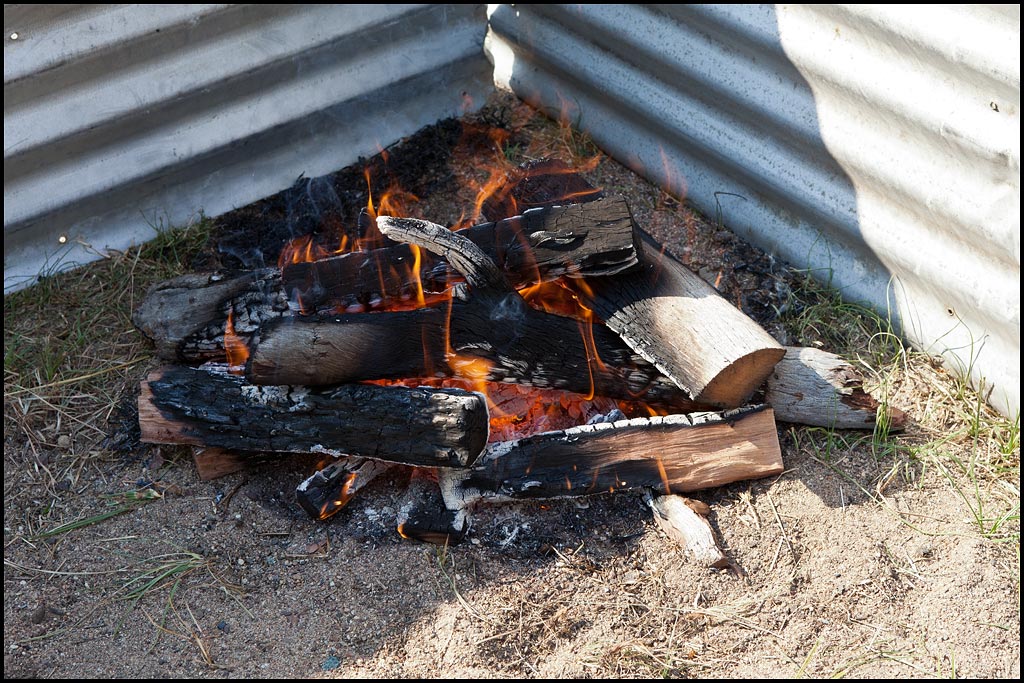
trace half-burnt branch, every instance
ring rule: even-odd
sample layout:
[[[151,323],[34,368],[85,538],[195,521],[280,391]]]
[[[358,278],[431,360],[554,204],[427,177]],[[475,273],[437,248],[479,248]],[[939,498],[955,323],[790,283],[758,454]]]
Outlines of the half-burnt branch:
[[[347,385],[319,390],[306,387],[255,386],[234,375],[202,368],[168,367],[153,372],[143,383],[138,403],[143,442],[155,443],[179,443],[249,451],[310,452],[358,456],[405,464],[431,466],[465,466],[472,463],[486,444],[489,429],[486,402],[482,395],[455,389],[443,389]]]
[[[782,473],[783,466],[773,413],[763,406],[726,412],[643,418],[582,426],[562,431],[544,433],[515,441],[491,444],[470,470],[453,470],[440,473],[446,504],[451,510],[483,499],[497,502],[524,499],[541,499],[588,495],[620,490],[651,489],[666,493],[684,493]]]
[[[634,350],[657,367],[696,401],[726,408],[735,407],[745,402],[764,381],[784,353],[783,348],[755,322],[723,298],[697,275],[666,253],[647,235],[638,229],[641,269],[610,279],[588,281],[589,288],[580,288],[581,298]]]

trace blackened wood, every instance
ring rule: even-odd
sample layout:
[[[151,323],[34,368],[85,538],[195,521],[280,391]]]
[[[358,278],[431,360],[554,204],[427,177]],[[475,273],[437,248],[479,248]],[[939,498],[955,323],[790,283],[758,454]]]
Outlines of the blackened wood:
[[[365,458],[346,457],[327,464],[305,480],[296,487],[296,500],[306,513],[313,519],[326,520],[346,506],[358,491],[378,476],[392,467],[391,463]]]
[[[513,291],[505,305],[477,297],[471,291],[466,300],[454,298],[449,307],[390,313],[350,314],[320,318],[286,318],[266,324],[253,346],[246,371],[248,379],[255,384],[319,385],[378,379],[394,379],[410,377],[452,377],[522,384],[628,400],[638,400],[683,411],[700,408],[683,391],[602,324],[590,324],[528,308]]]
[[[579,278],[612,275],[636,266],[637,258],[628,206],[623,198],[610,198],[583,204],[532,209],[519,216],[471,227],[458,233],[480,247],[505,274],[513,287],[518,288],[564,276]],[[341,309],[379,299],[410,298],[416,294],[417,283],[413,269],[414,255],[409,245],[399,245],[365,253],[353,253],[306,263],[291,264],[285,267],[282,274],[284,290],[310,310]],[[445,259],[423,253],[419,270],[422,285],[426,291],[443,291],[448,282],[449,265]]]
[[[353,306],[367,307],[373,302],[408,299],[417,295],[416,279],[412,275],[415,259],[410,245],[395,246],[286,266],[283,272],[273,267],[242,274],[190,274],[155,285],[132,317],[137,327],[155,343],[159,358],[192,363],[224,359],[223,336],[228,315],[232,313],[235,332],[246,344],[261,322],[299,312],[343,309]],[[591,277],[614,274],[635,266],[637,261],[628,209],[624,199],[618,198],[578,205],[534,209],[526,214],[460,231],[494,260],[516,288],[562,276]],[[424,253],[419,267],[424,290],[442,292],[450,283],[447,262]]]
[[[455,545],[463,540],[469,528],[468,512],[465,507],[450,509],[446,506],[439,484],[427,470],[417,469],[412,472],[408,488],[398,504],[397,523],[397,531],[403,538],[441,545]]]
[[[290,314],[289,304],[280,283],[280,272],[272,267],[245,273],[188,274],[157,284],[150,288],[143,302],[133,314],[133,323],[156,344],[156,353],[161,359],[188,362],[225,359],[223,337],[229,313],[236,333],[245,341],[264,321]]]
[[[500,501],[570,497],[633,489],[653,489],[666,494],[689,492],[782,473],[783,463],[772,411],[762,406],[725,412],[643,418],[583,426],[563,431],[545,433],[511,442],[491,444],[470,470],[445,472],[441,481],[449,509],[482,500]]]
[[[776,366],[766,382],[765,399],[773,406],[778,420],[794,423],[835,428],[874,429],[880,418],[888,431],[904,429],[907,419],[904,412],[888,405],[879,413],[880,403],[864,390],[862,377],[855,367],[835,354],[813,348],[786,347],[786,356]]]
[[[333,455],[353,455],[412,465],[465,466],[473,462],[487,442],[488,418],[485,399],[478,394],[455,389],[442,389],[347,385],[318,390],[306,387],[254,386],[236,376],[210,370],[173,366],[154,371],[143,383],[138,403],[143,442],[155,443],[180,443],[252,451],[295,452],[320,452]]]
[[[613,278],[588,280],[589,288],[580,288],[581,299],[632,348],[688,393],[694,401],[726,408],[743,404],[765,380],[785,352],[779,344],[755,322],[723,298],[698,276],[661,249],[650,237],[638,229],[641,266],[637,271]]]

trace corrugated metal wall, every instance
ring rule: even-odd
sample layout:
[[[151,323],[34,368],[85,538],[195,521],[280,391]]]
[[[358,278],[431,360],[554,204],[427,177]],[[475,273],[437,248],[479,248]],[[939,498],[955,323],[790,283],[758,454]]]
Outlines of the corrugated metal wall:
[[[607,151],[636,170],[686,196],[710,216],[720,208],[727,226],[800,268],[810,268],[842,290],[845,296],[893,313],[908,338],[919,347],[941,355],[991,392],[990,403],[1008,415],[1018,412],[1020,393],[1020,160],[1019,7],[948,6],[594,5],[491,5],[487,47],[498,83],[553,113],[564,110]]]
[[[479,106],[492,89],[491,68],[483,53],[484,5],[4,5],[4,224],[5,292],[31,283],[38,274],[95,259],[106,249],[121,249],[154,237],[153,226],[182,225],[202,211],[213,216],[282,190],[302,174],[311,177],[335,171],[443,117],[458,115],[471,101]]]

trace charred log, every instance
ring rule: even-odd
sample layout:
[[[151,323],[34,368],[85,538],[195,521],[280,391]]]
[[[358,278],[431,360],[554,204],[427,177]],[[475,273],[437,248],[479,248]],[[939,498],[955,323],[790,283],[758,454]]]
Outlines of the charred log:
[[[168,367],[155,371],[142,384],[139,407],[142,441],[153,443],[179,443],[247,451],[319,453],[359,456],[412,465],[465,466],[472,463],[487,442],[488,422],[486,403],[483,396],[462,390],[348,385],[319,390],[306,387],[255,386],[234,375],[202,368]]]
[[[330,518],[348,504],[355,494],[378,476],[392,467],[391,463],[370,459],[348,457],[328,464],[300,483],[296,489],[296,500],[306,513],[314,519],[323,520]]]
[[[398,504],[397,525],[398,532],[403,538],[441,545],[454,545],[462,541],[469,529],[468,514],[465,508],[450,509],[446,506],[438,483],[428,471],[420,469],[412,471],[408,488]]]
[[[245,273],[188,274],[154,285],[133,315],[133,322],[147,337],[155,342],[157,355],[162,359],[189,362],[212,360],[223,361],[225,357],[224,334],[229,315],[236,334],[243,339],[254,333],[262,322],[290,314],[288,300],[281,286],[280,271],[273,267]]]

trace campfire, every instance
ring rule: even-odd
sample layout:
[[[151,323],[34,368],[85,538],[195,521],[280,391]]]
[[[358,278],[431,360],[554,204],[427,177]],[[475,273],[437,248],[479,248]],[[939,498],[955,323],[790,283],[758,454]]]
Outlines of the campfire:
[[[561,162],[545,162],[507,173],[486,185],[468,215],[450,228],[402,214],[402,191],[393,188],[368,202],[355,224],[338,232],[336,248],[303,236],[285,248],[277,266],[240,273],[195,273],[153,287],[134,319],[168,363],[143,380],[138,412],[144,442],[203,446],[205,466],[223,472],[224,460],[262,453],[317,453],[325,458],[315,473],[296,487],[296,500],[313,518],[326,519],[345,506],[367,483],[394,466],[412,468],[409,487],[398,506],[397,530],[403,537],[438,543],[458,543],[469,531],[471,510],[481,504],[643,490],[658,522],[707,565],[726,566],[705,518],[707,508],[680,495],[783,471],[775,419],[804,424],[872,428],[877,408],[852,367],[824,350],[781,347],[768,333],[667,252],[635,222],[626,198],[606,196]]]

